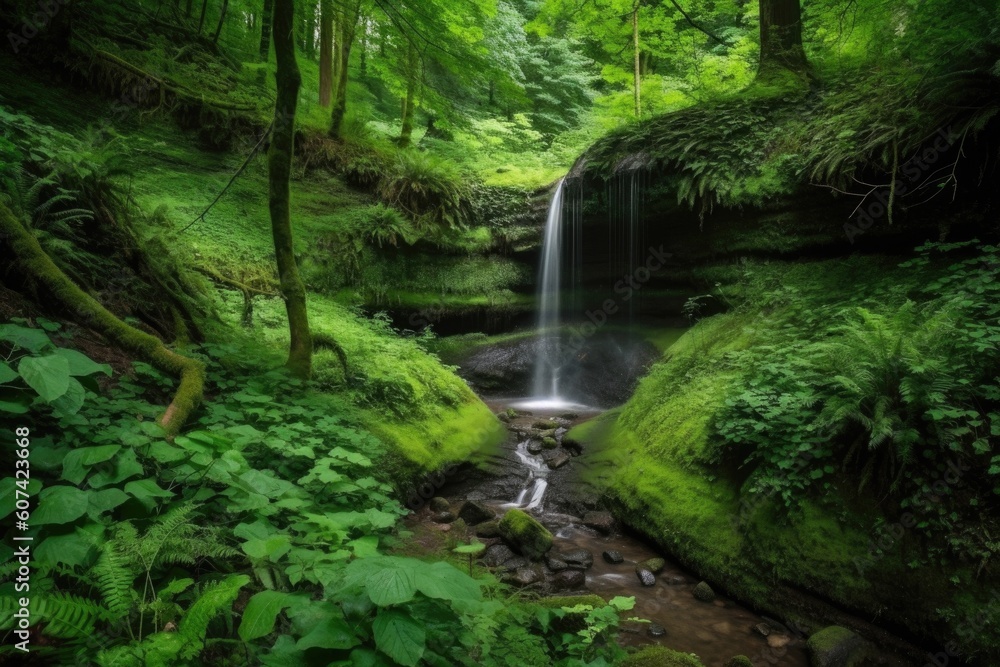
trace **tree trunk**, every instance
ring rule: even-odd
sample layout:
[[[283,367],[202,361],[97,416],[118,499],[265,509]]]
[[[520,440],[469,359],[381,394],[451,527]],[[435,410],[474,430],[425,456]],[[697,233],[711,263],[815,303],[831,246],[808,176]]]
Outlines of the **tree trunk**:
[[[360,63],[359,61],[360,71],[360,77],[362,81],[367,80],[367,56],[368,34],[368,21],[367,17],[362,17],[361,22]]]
[[[273,5],[274,0],[264,0],[263,5],[261,26],[261,36],[259,50],[261,61],[266,62],[268,61],[271,36]]]
[[[213,44],[217,44],[222,30],[227,13],[229,0],[223,0],[223,3],[217,27],[212,40]]]
[[[333,86],[333,10],[331,0],[321,0],[320,38],[319,61],[319,103],[321,107],[328,107],[331,101]]]
[[[290,333],[290,345],[287,365],[294,375],[301,378],[309,378],[311,371],[312,341],[309,328],[305,287],[299,274],[295,258],[290,216],[290,176],[294,144],[295,115],[301,79],[295,56],[295,21],[294,0],[274,0],[274,37],[277,66],[277,94],[271,143],[268,154],[269,182],[269,206],[281,292],[286,304]]]
[[[193,7],[193,0],[186,0],[186,6],[185,13],[186,17],[190,18],[192,13]]]
[[[311,60],[315,60],[316,54],[316,11],[315,0],[310,0],[305,3],[305,53],[307,58]]]
[[[201,9],[198,26],[198,33],[201,34],[202,32],[206,15],[207,9],[208,0],[202,0],[202,4]]]
[[[634,62],[634,112],[637,119],[641,117],[641,80],[640,59],[639,36],[639,5],[637,1],[634,6],[632,16],[633,38]]]
[[[398,146],[405,147],[410,145],[412,138],[413,124],[418,74],[417,67],[419,55],[415,46],[411,43],[408,48],[407,59],[407,86],[405,98],[403,102],[401,132],[398,141]]]
[[[759,0],[760,16],[760,56],[758,78],[767,78],[783,70],[805,75],[808,71],[808,65],[802,43],[802,31],[801,8],[799,0]]]
[[[342,124],[347,109],[347,89],[349,78],[349,65],[350,55],[356,35],[358,22],[360,15],[360,1],[355,0],[352,6],[347,9],[343,18],[343,27],[339,34],[340,39],[337,50],[338,58],[338,75],[336,81],[336,93],[331,118],[330,135],[336,138],[340,137]]]

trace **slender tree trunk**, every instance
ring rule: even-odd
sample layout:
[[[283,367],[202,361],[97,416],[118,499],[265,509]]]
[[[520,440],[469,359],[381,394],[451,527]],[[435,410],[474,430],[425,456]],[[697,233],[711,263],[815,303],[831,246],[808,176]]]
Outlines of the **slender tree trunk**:
[[[309,0],[305,5],[306,16],[305,33],[305,51],[307,58],[314,61],[316,57],[316,9],[315,0]]]
[[[402,148],[410,145],[412,139],[413,123],[415,107],[418,74],[417,67],[419,55],[415,46],[411,43],[408,48],[407,61],[407,87],[402,109],[402,120],[401,131],[398,143]]]
[[[217,27],[212,40],[214,44],[217,44],[224,24],[228,9],[229,0],[223,0],[223,3]]]
[[[800,0],[759,0],[760,16],[760,59],[758,73],[758,78],[766,78],[782,70],[787,70],[799,74],[808,74],[808,64],[802,44],[802,24]]]
[[[343,27],[340,33],[340,42],[337,50],[339,57],[338,76],[336,82],[336,93],[331,118],[330,135],[336,138],[340,136],[343,121],[347,107],[347,90],[349,78],[349,66],[350,56],[357,31],[357,26],[360,15],[360,0],[355,0],[352,7],[348,9],[344,16]]]
[[[632,16],[633,38],[634,60],[634,107],[635,115],[637,119],[641,117],[641,79],[640,58],[639,35],[639,4],[638,0],[634,6]]]
[[[202,0],[202,4],[201,9],[198,26],[198,32],[200,35],[203,30],[207,9],[208,0]]]
[[[261,60],[266,63],[269,57],[269,52],[271,37],[273,6],[274,0],[264,0],[263,5],[261,27],[262,25],[259,52]]]
[[[286,304],[290,333],[290,347],[287,365],[296,377],[307,378],[311,375],[312,342],[307,311],[306,292],[296,264],[290,216],[290,175],[294,144],[295,117],[301,78],[296,61],[294,25],[295,21],[294,0],[274,0],[274,37],[277,66],[277,94],[271,143],[268,154],[269,182],[269,206],[281,292]]]
[[[367,80],[367,57],[368,35],[368,17],[361,17],[361,35],[359,60],[360,74],[360,79],[363,81]]]
[[[319,102],[322,107],[328,107],[331,102],[333,86],[333,10],[331,0],[321,0],[319,67]]]

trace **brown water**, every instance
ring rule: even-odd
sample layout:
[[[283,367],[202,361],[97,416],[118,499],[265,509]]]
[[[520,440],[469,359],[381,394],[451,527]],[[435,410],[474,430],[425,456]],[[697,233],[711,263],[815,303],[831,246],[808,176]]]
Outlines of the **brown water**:
[[[594,553],[594,566],[586,572],[586,589],[579,591],[596,593],[607,599],[617,596],[630,596],[636,599],[635,608],[629,614],[662,626],[667,631],[664,637],[650,637],[647,623],[625,623],[620,638],[622,644],[634,646],[657,644],[679,651],[696,654],[707,667],[722,667],[732,656],[745,655],[757,666],[807,667],[809,663],[804,641],[772,620],[768,638],[754,630],[754,626],[767,625],[767,620],[716,591],[716,600],[710,604],[697,600],[692,593],[699,579],[649,544],[631,535],[618,532],[605,536],[581,524],[580,518],[547,510],[544,496],[538,507],[528,510],[551,529],[555,537],[553,551],[565,552],[583,548]],[[571,480],[574,463],[570,462],[556,474],[525,465],[523,493],[513,491],[511,497],[483,499],[502,513],[521,494],[526,505],[538,483],[531,478],[540,476],[547,477],[546,497],[558,490],[557,485]],[[653,587],[643,587],[635,572],[635,564],[653,557],[665,558],[666,565]],[[567,409],[540,409],[535,407],[532,416],[517,417],[510,425],[512,430],[529,427],[534,420],[557,416]],[[618,550],[626,560],[616,565],[605,562],[601,555],[606,550]],[[509,454],[516,450],[520,439],[512,432],[505,445]],[[578,423],[594,416],[596,412],[577,409],[579,416],[573,423]],[[491,407],[498,411],[505,409],[510,402],[493,401]],[[458,502],[465,498],[452,496],[451,500]]]

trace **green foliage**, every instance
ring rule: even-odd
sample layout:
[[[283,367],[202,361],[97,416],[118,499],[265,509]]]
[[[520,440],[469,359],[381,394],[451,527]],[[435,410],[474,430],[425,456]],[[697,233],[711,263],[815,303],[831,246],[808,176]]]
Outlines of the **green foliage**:
[[[400,151],[394,168],[378,185],[377,192],[380,198],[388,204],[397,207],[408,214],[421,229],[461,228],[468,222],[470,215],[470,203],[459,173],[451,164],[419,151]]]

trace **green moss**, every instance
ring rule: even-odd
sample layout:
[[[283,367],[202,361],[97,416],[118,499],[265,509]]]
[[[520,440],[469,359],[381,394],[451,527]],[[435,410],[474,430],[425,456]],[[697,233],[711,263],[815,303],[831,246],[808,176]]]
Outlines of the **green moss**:
[[[724,667],[754,667],[751,659],[744,655],[735,656],[727,661]]]
[[[524,556],[533,560],[538,560],[551,549],[553,542],[553,537],[550,531],[524,511],[517,509],[509,509],[497,526],[503,538],[517,548]]]
[[[694,655],[686,654],[663,647],[655,646],[648,646],[628,656],[618,663],[618,667],[702,667],[704,666]]]

